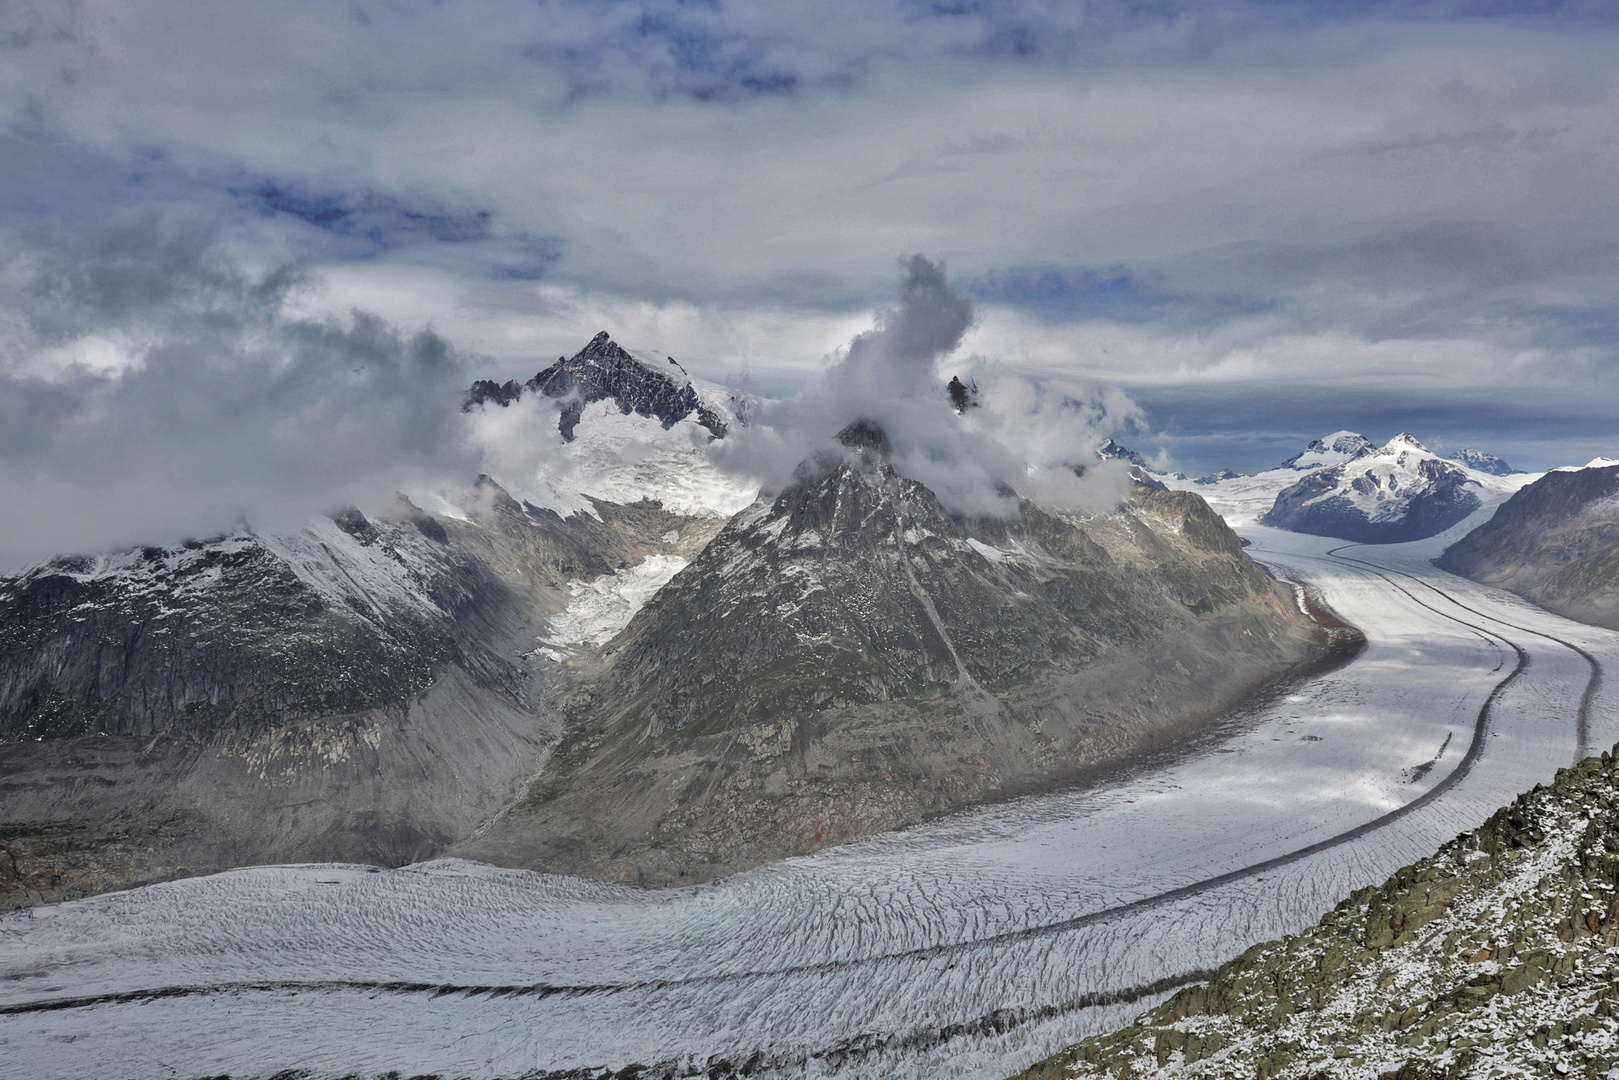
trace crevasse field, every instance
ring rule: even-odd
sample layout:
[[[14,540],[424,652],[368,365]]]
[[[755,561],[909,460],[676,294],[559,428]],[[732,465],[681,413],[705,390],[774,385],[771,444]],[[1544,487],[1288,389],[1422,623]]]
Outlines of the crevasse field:
[[[689,889],[648,891],[446,860],[390,871],[348,866],[259,867],[37,909],[0,920],[0,1075],[38,1078],[264,1076],[295,1067],[319,1076],[386,1073],[503,1077],[644,1065],[699,1075],[1000,1077],[1095,1030],[1118,1025],[1176,986],[1260,941],[1303,928],[1357,887],[1380,881],[1572,761],[1619,739],[1619,707],[1599,671],[1619,662],[1619,635],[1571,622],[1432,568],[1427,561],[1476,522],[1415,545],[1368,547],[1242,525],[1251,553],[1365,632],[1370,647],[1352,663],[1233,717],[1194,748],[1101,789],[1020,799]]]

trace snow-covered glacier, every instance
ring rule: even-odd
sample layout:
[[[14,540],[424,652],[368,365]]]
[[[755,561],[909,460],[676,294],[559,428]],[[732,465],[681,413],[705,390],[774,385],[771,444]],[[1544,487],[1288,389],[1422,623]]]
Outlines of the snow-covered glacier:
[[[649,1065],[651,1075],[1000,1077],[1090,1032],[1125,1021],[1152,1000],[1259,941],[1302,928],[1350,892],[1421,856],[1581,754],[1619,739],[1619,702],[1598,673],[1619,658],[1619,634],[1565,621],[1500,592],[1437,571],[1427,561],[1466,524],[1426,542],[1372,547],[1248,526],[1249,552],[1366,632],[1368,649],[1343,669],[1287,687],[1162,760],[1140,762],[1110,785],[986,807],[693,888],[652,891],[445,860],[390,871],[330,865],[246,869],[32,910],[0,920],[0,1061],[30,1077],[269,1076],[288,1068],[323,1076],[386,1074],[504,1077]]]

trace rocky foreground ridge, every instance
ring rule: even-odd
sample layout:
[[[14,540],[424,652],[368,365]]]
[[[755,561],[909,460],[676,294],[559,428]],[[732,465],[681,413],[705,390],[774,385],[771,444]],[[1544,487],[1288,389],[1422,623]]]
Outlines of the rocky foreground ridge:
[[[1186,988],[1121,1031],[1092,1038],[1020,1073],[1018,1080],[1176,1076],[1259,1080],[1324,1077],[1393,1080],[1475,1077],[1598,1077],[1619,1065],[1619,754],[1618,748],[1559,772],[1551,787],[1540,786],[1380,886],[1358,891],[1304,934],[1255,946],[1204,984]]]

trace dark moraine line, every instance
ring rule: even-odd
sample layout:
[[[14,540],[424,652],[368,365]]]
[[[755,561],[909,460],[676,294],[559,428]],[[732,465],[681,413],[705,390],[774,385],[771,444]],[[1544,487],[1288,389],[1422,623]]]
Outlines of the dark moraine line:
[[[1603,668],[1595,656],[1580,646],[1551,634],[1518,625],[1480,611],[1462,603],[1421,577],[1401,571],[1377,567],[1373,564],[1337,553],[1352,547],[1365,547],[1361,544],[1349,544],[1330,550],[1326,553],[1343,561],[1352,562],[1377,572],[1384,570],[1418,582],[1463,609],[1497,624],[1550,640],[1571,650],[1583,658],[1592,670],[1576,713],[1576,747],[1572,763],[1576,764],[1590,756],[1589,737],[1590,714],[1595,695],[1599,692],[1603,678]]]
[[[1483,752],[1493,706],[1500,696],[1530,665],[1529,655],[1512,641],[1427,604],[1373,566],[1362,565],[1418,605],[1447,620],[1476,631],[1488,639],[1506,641],[1518,658],[1513,670],[1496,683],[1479,709],[1467,753],[1448,775],[1416,799],[1352,829],[1291,852],[1257,863],[1154,895],[1052,923],[996,934],[970,941],[921,947],[855,959],[822,961],[767,970],[690,976],[684,978],[614,983],[562,985],[536,984],[493,986],[406,982],[312,981],[241,982],[128,991],[83,997],[49,999],[0,1007],[0,1016],[215,994],[324,991],[538,998],[574,997],[672,989],[686,986],[735,984],[793,975],[829,972],[894,961],[924,961],[1017,942],[1053,936],[1155,908],[1272,871],[1368,835],[1432,803],[1464,778]],[[1092,1005],[1131,1000],[1158,991],[1139,987],[1094,992]],[[1206,971],[1169,976],[1150,985],[1166,989],[1207,978]],[[1066,1009],[1092,1007],[1070,1002]]]

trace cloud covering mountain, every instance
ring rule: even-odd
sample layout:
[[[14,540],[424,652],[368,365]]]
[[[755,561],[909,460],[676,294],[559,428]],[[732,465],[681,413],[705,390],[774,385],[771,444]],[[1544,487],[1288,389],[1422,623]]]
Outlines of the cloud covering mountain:
[[[309,514],[382,501],[401,483],[467,473],[479,460],[457,413],[465,363],[447,342],[429,330],[407,332],[370,313],[300,315],[293,309],[307,281],[289,264],[259,269],[241,259],[212,225],[149,213],[134,213],[96,228],[13,231],[0,270],[0,292],[8,313],[0,346],[0,505],[6,507],[7,527],[0,535],[0,565],[12,567],[59,553],[211,535],[245,521],[259,529],[286,528]]]
[[[629,347],[678,357],[697,374],[779,396],[818,384],[829,356],[862,332],[890,290],[895,253],[923,251],[947,263],[975,313],[956,351],[1050,379],[1119,383],[1151,414],[1156,444],[1190,473],[1256,467],[1323,429],[1421,429],[1443,445],[1485,445],[1526,469],[1612,452],[1614,284],[1619,275],[1617,22],[1607,9],[1574,2],[1472,2],[920,5],[898,0],[801,11],[755,2],[352,4],[267,3],[229,10],[177,0],[38,2],[0,11],[0,222],[11,249],[94,261],[94,247],[142,215],[219,239],[150,249],[174,283],[209,291],[210,260],[227,250],[250,282],[288,266],[286,292],[230,286],[300,332],[303,352],[379,349],[401,358],[429,322],[479,377],[524,377],[606,326]],[[37,295],[5,316],[4,378],[40,379],[76,360],[101,373],[99,402],[155,379],[114,377],[169,308],[105,302],[94,319],[56,312]],[[351,444],[420,464],[423,422],[399,382],[377,400],[400,402],[417,431]],[[186,423],[124,428],[117,456],[155,464]],[[64,392],[10,395],[19,414],[53,416]],[[51,481],[35,450],[6,450],[37,486]],[[45,280],[28,258],[8,264],[7,289]],[[311,414],[322,380],[295,380]]]

